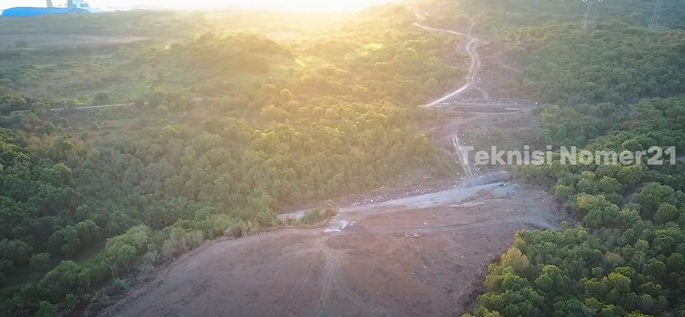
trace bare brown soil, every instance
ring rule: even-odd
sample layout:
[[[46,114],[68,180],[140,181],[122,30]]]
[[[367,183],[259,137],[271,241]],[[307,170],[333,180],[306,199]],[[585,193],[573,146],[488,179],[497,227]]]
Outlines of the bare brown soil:
[[[340,231],[332,231],[321,228],[302,230],[291,229],[242,239],[215,242],[184,256],[158,275],[154,281],[131,292],[128,297],[101,314],[107,316],[360,316],[451,316],[471,300],[479,271],[507,249],[518,230],[536,228],[552,229],[558,226],[560,219],[554,212],[557,208],[552,199],[541,191],[519,185],[501,184],[474,191],[450,201],[448,195],[426,197],[351,208],[339,215],[351,224]]]

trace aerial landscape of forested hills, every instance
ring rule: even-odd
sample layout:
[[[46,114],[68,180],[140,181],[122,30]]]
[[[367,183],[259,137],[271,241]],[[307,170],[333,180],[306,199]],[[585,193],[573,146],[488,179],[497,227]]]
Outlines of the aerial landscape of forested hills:
[[[269,246],[299,234],[321,239],[324,272],[309,270],[316,278],[299,276],[292,291],[286,286],[273,302],[269,316],[305,314],[291,307],[300,305],[316,316],[347,316],[338,306],[357,306],[361,315],[432,316],[448,309],[454,316],[685,316],[685,62],[685,2],[662,0],[658,22],[654,18],[656,1],[595,1],[590,8],[581,0],[430,0],[374,6],[358,12],[310,13],[233,10],[204,12],[134,11],[0,20],[0,316],[116,315],[116,309],[134,315],[185,315],[180,311],[136,310],[154,301],[152,289],[194,257],[205,258],[209,247],[254,238]],[[481,167],[463,156],[462,143],[482,148],[525,135],[535,150],[573,146],[592,151],[647,151],[660,146],[666,164],[562,164],[560,157],[539,166]],[[554,223],[490,223],[480,219],[465,221],[430,216],[432,211],[476,214],[526,212],[509,206],[477,207],[501,199],[525,199],[535,196],[560,219]],[[431,240],[432,235],[459,235],[463,228],[476,241],[462,254]],[[440,286],[443,297],[413,302],[401,289],[411,288],[419,294],[442,281],[454,286]],[[403,251],[370,254],[392,248],[382,235],[410,243]],[[418,196],[456,187],[450,202]],[[410,275],[425,284],[393,285],[393,277]],[[234,286],[268,298],[270,293],[249,283]],[[355,206],[389,201],[367,216]],[[249,262],[256,272],[287,275]],[[488,236],[504,229],[513,231],[506,240]],[[261,262],[278,265],[265,246]],[[280,250],[283,255],[293,248],[307,251],[307,241]],[[248,311],[262,302],[235,300]],[[432,254],[453,255],[447,267]],[[368,236],[343,247],[334,241]],[[453,100],[430,103],[456,89]],[[495,181],[494,171],[506,173],[506,181]],[[412,311],[388,303],[410,302]],[[239,274],[227,268],[212,275]],[[382,215],[397,207],[397,217]],[[329,254],[345,249],[345,258]],[[480,257],[467,265],[469,253]],[[312,282],[322,273],[323,286]],[[479,105],[503,111],[481,111]],[[498,186],[511,192],[498,196]],[[310,283],[315,295],[305,296]],[[300,217],[285,217],[298,209]],[[261,243],[249,252],[259,254]]]
[[[518,234],[513,247],[503,255],[500,262],[491,266],[484,285],[487,292],[478,298],[474,316],[679,316],[684,313],[683,292],[685,196],[684,164],[679,160],[674,166],[621,166],[612,165],[566,166],[558,164],[523,168],[518,173],[523,178],[551,189],[566,208],[581,221],[582,226],[555,232],[524,231]],[[636,2],[634,7],[621,2],[622,10],[635,10],[630,19],[597,20],[597,29],[589,34],[564,22],[548,22],[539,26],[527,26],[498,33],[507,41],[516,42],[509,59],[524,67],[521,79],[514,87],[545,104],[540,113],[540,141],[557,146],[579,146],[592,150],[646,150],[653,146],[675,146],[681,156],[685,140],[684,130],[685,100],[679,98],[683,94],[685,38],[681,29],[682,3],[664,1],[664,27],[649,31],[644,25],[652,11],[646,2]],[[611,15],[611,1],[599,5],[598,14]]]
[[[364,24],[351,23],[331,36],[297,45],[277,42],[261,34],[207,33],[168,44],[140,42],[92,48],[86,59],[81,51],[52,53],[60,48],[26,50],[10,58],[20,61],[36,58],[53,65],[6,66],[2,85],[9,95],[3,99],[3,135],[2,282],[16,286],[15,276],[31,275],[30,283],[8,294],[1,308],[9,315],[31,314],[54,304],[70,309],[111,277],[123,277],[139,268],[150,268],[220,235],[241,236],[275,224],[277,208],[377,187],[402,168],[429,166],[437,173],[450,174],[451,163],[440,163],[441,154],[413,127],[411,105],[445,90],[449,79],[464,76],[444,58],[451,54],[442,37],[423,34],[408,22],[414,16],[401,7],[379,8],[361,16]],[[127,102],[136,105],[82,120],[74,116],[51,115],[50,108]],[[391,31],[369,27],[373,22],[394,27]],[[100,58],[98,50],[110,55],[114,58]],[[104,24],[118,16],[102,17]],[[8,48],[9,56],[18,49]],[[29,114],[14,112],[27,109]]]

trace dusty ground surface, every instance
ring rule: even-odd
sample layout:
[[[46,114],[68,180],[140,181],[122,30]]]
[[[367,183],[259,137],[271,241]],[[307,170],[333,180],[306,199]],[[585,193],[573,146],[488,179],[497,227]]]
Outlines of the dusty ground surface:
[[[556,206],[552,198],[539,190],[515,184],[493,183],[389,201],[382,203],[344,208],[326,227],[306,230],[287,230],[241,239],[215,242],[184,256],[156,277],[155,281],[132,291],[128,297],[101,314],[105,316],[391,316],[448,316],[460,313],[454,311],[471,300],[479,271],[508,248],[515,233],[523,229],[553,229],[558,227],[561,217],[555,214]]]

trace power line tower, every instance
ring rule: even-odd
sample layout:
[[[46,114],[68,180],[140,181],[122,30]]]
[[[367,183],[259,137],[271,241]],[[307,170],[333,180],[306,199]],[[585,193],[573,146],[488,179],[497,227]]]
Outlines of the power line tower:
[[[662,27],[662,14],[663,0],[656,0],[654,11],[649,23],[648,28],[650,30],[654,30],[658,29]]]
[[[596,4],[601,4],[605,0],[583,0],[583,2],[587,4],[583,24],[583,29],[589,32],[595,31],[596,27]]]

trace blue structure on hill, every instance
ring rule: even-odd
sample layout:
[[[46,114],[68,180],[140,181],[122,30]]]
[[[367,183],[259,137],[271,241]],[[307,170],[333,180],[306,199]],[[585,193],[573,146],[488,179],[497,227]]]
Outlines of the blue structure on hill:
[[[91,12],[88,4],[79,0],[68,0],[67,7],[52,7],[52,0],[47,0],[47,7],[19,7],[9,8],[3,11],[2,12],[2,17],[35,17],[49,15],[81,14],[90,14]]]
[[[33,17],[49,15],[79,14],[88,14],[92,13],[89,10],[81,8],[50,8],[28,7],[16,7],[7,9],[2,12],[2,17]]]

